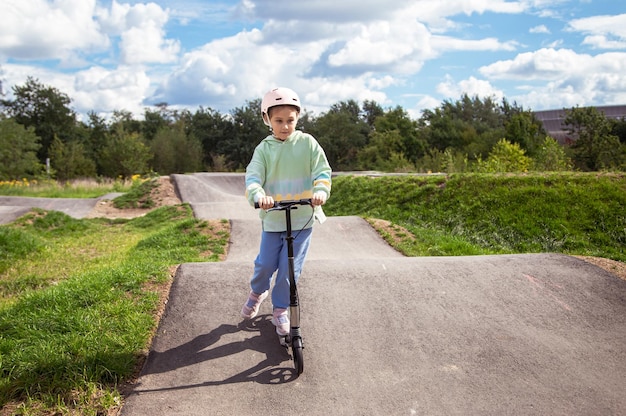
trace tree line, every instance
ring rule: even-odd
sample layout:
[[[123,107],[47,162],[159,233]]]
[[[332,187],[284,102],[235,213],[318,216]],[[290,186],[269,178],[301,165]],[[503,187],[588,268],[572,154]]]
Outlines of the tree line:
[[[374,101],[357,102],[352,100],[338,102],[318,116],[303,111],[298,128],[314,135],[323,147],[334,171],[374,170],[388,172],[502,172],[580,170],[578,171],[626,170],[626,120],[608,119],[595,107],[577,107],[566,110],[565,124],[574,141],[562,145],[549,136],[533,112],[504,99],[471,97],[465,94],[455,101],[445,101],[437,108],[425,111],[416,121],[400,106],[386,109]],[[249,101],[225,115],[209,107],[199,107],[196,111],[171,109],[165,102],[146,109],[141,120],[128,111],[119,110],[108,120],[91,111],[83,122],[71,107],[71,98],[66,94],[29,77],[25,84],[13,87],[13,99],[0,99],[0,181],[48,176],[63,181],[84,177],[128,178],[133,175],[155,173],[162,175],[199,171],[242,171],[249,161],[255,146],[269,133],[260,116],[260,99]]]

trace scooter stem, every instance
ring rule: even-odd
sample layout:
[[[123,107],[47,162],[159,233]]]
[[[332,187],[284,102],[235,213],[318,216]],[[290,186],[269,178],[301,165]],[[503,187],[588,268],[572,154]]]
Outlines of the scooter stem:
[[[293,244],[294,238],[292,234],[291,217],[291,209],[297,209],[297,207],[290,207],[285,211],[286,216],[287,240],[289,273],[290,291],[290,315],[291,327],[299,327],[300,321],[299,301],[295,279],[295,274],[294,257]]]

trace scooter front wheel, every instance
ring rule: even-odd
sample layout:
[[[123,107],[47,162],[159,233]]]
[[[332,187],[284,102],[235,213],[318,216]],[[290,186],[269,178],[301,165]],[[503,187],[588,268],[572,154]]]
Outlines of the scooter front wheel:
[[[292,350],[295,369],[298,375],[302,374],[304,368],[303,355],[303,350],[302,339],[298,337],[294,337],[292,341]]]

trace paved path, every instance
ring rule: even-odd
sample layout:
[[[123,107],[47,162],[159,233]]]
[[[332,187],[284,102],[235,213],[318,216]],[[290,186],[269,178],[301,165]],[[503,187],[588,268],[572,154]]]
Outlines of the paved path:
[[[405,258],[387,246],[366,222],[356,217],[337,217],[314,229],[311,251],[301,279],[302,327],[305,339],[305,373],[295,379],[290,355],[279,345],[269,318],[272,306],[265,302],[257,319],[243,322],[238,314],[247,292],[260,230],[257,214],[244,200],[242,175],[198,174],[173,176],[181,196],[200,218],[230,218],[232,223],[232,247],[226,262],[182,264],[173,285],[170,300],[144,369],[132,395],[128,396],[122,415],[439,415],[626,415],[626,283],[596,267],[572,257],[552,254],[458,257]]]
[[[47,210],[53,210],[62,212],[75,218],[84,218],[93,209],[100,198],[85,199],[63,198],[44,198],[22,197],[0,196],[0,224],[4,224],[9,223],[24,215],[33,208],[39,208]]]
[[[301,278],[302,327],[305,340],[305,372],[296,379],[288,352],[279,346],[269,318],[271,305],[265,303],[255,321],[241,321],[239,311],[246,294],[261,230],[256,214],[243,197],[243,177],[239,174],[172,175],[182,199],[192,205],[195,215],[201,218],[230,218],[232,223],[231,248],[226,262],[182,264],[174,281],[168,305],[142,374],[122,409],[122,416],[199,415],[624,415],[626,406],[626,282],[578,258],[552,254],[455,257],[404,258],[387,246],[366,222],[356,217],[333,217],[315,228],[310,255]],[[80,219],[83,215],[80,203],[68,208],[63,201],[33,201],[43,208],[61,210]],[[0,198],[0,222],[6,222],[6,206]]]
[[[123,194],[114,192],[102,196],[97,198],[48,198],[26,197],[0,196],[0,224],[7,224],[26,214],[33,208],[58,211],[77,219],[85,218],[93,209],[100,200],[111,200]]]

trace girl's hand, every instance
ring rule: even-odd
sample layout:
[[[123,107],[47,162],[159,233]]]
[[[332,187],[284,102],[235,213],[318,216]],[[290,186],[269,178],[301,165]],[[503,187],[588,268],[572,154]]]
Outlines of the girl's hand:
[[[326,200],[326,193],[322,192],[316,192],[311,199],[311,202],[313,206],[319,206],[325,204]]]
[[[269,209],[274,207],[274,201],[273,197],[269,196],[264,196],[259,198],[258,203],[258,204],[261,209]]]

